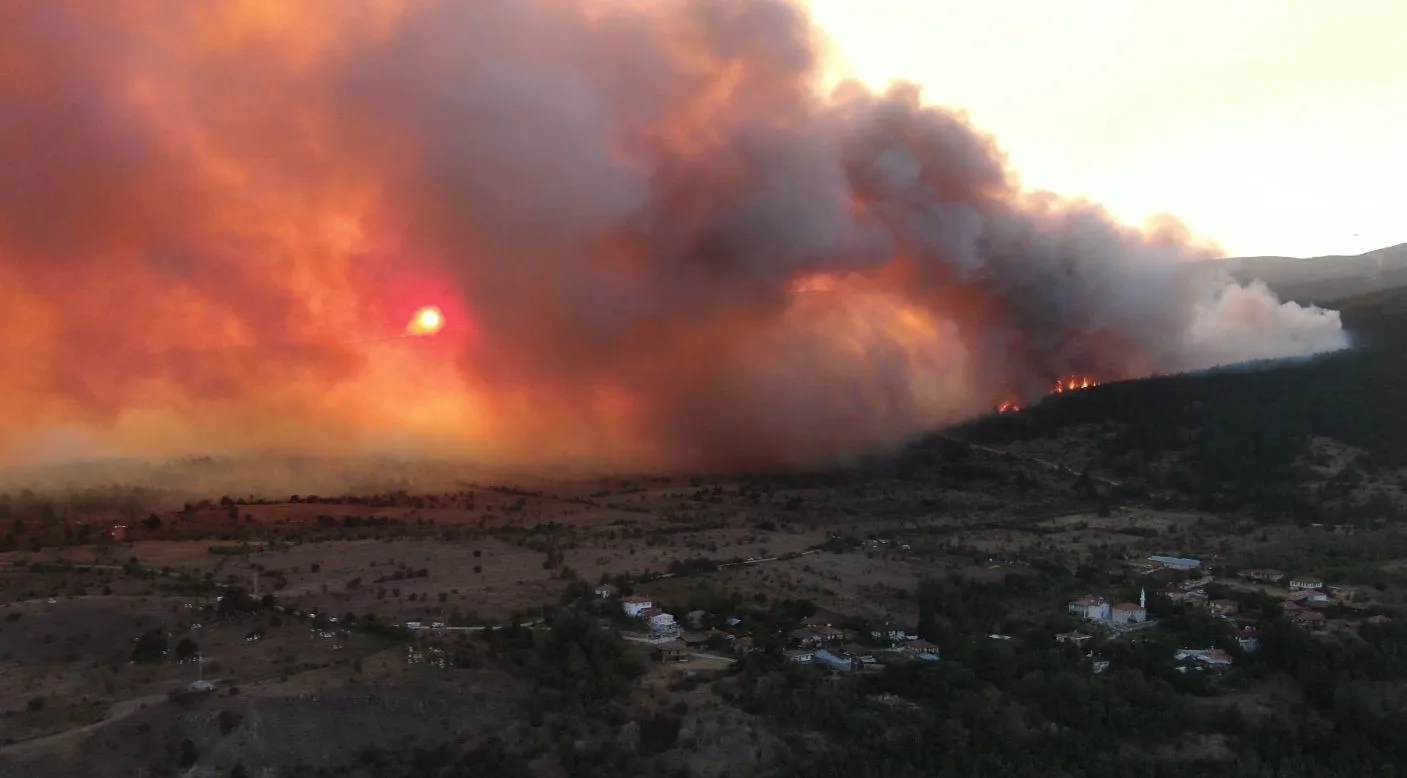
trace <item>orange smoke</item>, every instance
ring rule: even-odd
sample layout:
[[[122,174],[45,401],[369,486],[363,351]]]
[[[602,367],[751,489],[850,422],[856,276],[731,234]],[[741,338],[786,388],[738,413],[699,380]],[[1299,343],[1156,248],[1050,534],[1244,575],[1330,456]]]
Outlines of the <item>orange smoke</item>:
[[[1337,318],[1187,274],[1187,237],[1165,226],[1147,234],[1112,222],[1097,206],[1018,189],[993,141],[903,83],[879,95],[850,83],[828,96],[815,90],[824,64],[805,11],[790,0],[523,0],[516,2],[441,0],[203,0],[196,2],[48,0],[0,6],[0,462],[235,451],[414,453],[525,462],[572,460],[608,466],[755,467],[838,461],[985,410],[1012,388],[1026,402],[1049,389],[1042,375],[1095,375],[1112,380],[1242,358],[1313,352],[1342,344]]]

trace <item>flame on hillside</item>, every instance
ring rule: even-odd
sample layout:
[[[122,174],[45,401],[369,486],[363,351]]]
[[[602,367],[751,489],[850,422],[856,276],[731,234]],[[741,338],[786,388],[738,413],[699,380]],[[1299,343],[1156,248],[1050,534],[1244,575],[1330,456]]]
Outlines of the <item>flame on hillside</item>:
[[[1099,380],[1086,376],[1074,375],[1057,379],[1053,387],[1048,394],[1056,395],[1093,388],[1102,384]],[[997,405],[996,409],[997,413],[1003,414],[1021,411],[1023,406],[1016,400],[1007,400]]]
[[[1050,394],[1059,394],[1067,392],[1092,388],[1098,386],[1101,382],[1087,376],[1071,376],[1058,379]]]

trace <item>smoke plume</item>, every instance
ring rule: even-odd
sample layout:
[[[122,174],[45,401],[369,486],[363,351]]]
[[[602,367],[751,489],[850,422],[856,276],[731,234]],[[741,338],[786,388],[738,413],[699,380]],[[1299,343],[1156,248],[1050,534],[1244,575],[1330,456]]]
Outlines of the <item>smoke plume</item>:
[[[0,461],[214,452],[365,453],[668,467],[792,466],[842,460],[1014,399],[1031,401],[1071,374],[1113,381],[1246,359],[1310,354],[1344,345],[1337,313],[1279,303],[1267,289],[1189,273],[1188,260],[1206,256],[1175,223],[1140,231],[1115,222],[1096,205],[1022,190],[994,142],[956,112],[926,105],[915,85],[819,91],[825,51],[804,9],[789,0],[105,0],[0,2]],[[446,326],[433,337],[397,339],[419,305],[443,309]]]

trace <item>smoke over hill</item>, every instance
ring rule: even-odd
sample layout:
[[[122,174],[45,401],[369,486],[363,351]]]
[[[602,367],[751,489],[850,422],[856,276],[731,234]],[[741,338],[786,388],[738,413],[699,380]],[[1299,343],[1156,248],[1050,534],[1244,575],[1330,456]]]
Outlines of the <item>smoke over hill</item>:
[[[1115,223],[1097,205],[1021,190],[994,142],[953,111],[926,106],[908,83],[877,94],[850,83],[824,96],[816,90],[823,50],[802,8],[785,0],[417,0],[200,0],[188,3],[51,1],[0,5],[0,355],[0,460],[219,451],[427,453],[505,461],[565,460],[672,467],[774,466],[838,461],[1014,399],[1031,400],[1070,375],[1109,380],[1336,349],[1345,343],[1336,313],[1280,303],[1264,288],[1188,272],[1189,260],[1211,256],[1173,222],[1140,231]],[[446,326],[433,337],[387,342],[422,304],[442,308]]]

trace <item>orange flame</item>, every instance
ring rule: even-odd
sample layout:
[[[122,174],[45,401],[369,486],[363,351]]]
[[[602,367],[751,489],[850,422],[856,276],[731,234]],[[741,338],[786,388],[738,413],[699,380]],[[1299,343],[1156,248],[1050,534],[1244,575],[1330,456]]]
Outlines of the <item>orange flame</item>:
[[[1058,379],[1051,393],[1056,394],[1092,388],[1098,386],[1101,382],[1087,376],[1071,376]]]
[[[1054,395],[1083,390],[1099,386],[1101,381],[1088,376],[1072,375],[1057,379],[1049,394]],[[996,412],[1000,414],[1013,413],[1022,410],[1021,404],[1014,400],[1006,400],[998,404],[995,408]]]

